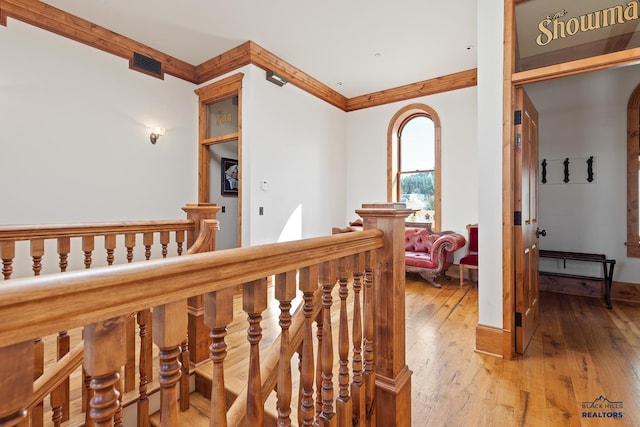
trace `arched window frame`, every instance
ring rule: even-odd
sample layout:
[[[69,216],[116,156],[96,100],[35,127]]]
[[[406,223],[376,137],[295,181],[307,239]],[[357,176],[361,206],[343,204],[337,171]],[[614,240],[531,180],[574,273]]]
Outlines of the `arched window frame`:
[[[399,110],[392,118],[388,127],[387,144],[387,202],[399,202],[399,174],[400,166],[399,161],[400,157],[399,136],[403,126],[409,120],[418,116],[425,116],[432,120],[434,125],[434,192],[435,190],[434,199],[435,220],[432,226],[433,231],[439,231],[441,223],[441,127],[440,120],[434,109],[424,104],[415,103],[406,106]]]
[[[640,257],[639,206],[639,179],[640,157],[640,83],[631,94],[628,105],[627,130],[628,139],[627,150],[627,257]]]

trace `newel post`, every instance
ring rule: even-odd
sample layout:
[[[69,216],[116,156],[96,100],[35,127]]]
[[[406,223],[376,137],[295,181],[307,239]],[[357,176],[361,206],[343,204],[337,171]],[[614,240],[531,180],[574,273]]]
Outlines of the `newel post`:
[[[188,337],[189,359],[191,363],[196,364],[209,360],[209,348],[211,341],[209,334],[211,330],[204,324],[204,304],[202,295],[188,298]],[[187,218],[193,220],[195,225],[195,229],[187,234],[187,247],[190,248],[195,242],[200,234],[202,227],[205,227],[204,220],[216,219],[216,215],[222,209],[215,204],[203,203],[198,204],[188,204],[181,209],[187,214]],[[215,238],[208,249],[210,251],[215,251]]]
[[[403,204],[363,204],[362,209],[355,210],[363,219],[364,229],[378,229],[383,231],[384,246],[376,251],[375,256],[373,293],[374,315],[374,343],[375,365],[375,421],[377,426],[411,426],[411,372],[406,364],[405,291],[405,256],[404,241],[405,219],[412,211]]]

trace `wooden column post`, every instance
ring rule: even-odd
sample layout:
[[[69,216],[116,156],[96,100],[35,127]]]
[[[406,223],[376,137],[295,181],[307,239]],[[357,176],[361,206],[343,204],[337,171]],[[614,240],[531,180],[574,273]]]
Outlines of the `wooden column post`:
[[[188,337],[189,359],[192,364],[197,364],[209,360],[209,347],[211,344],[210,331],[204,322],[204,305],[203,296],[199,296],[188,298]],[[194,231],[187,234],[187,248],[192,246],[201,232],[203,226],[203,220],[214,219],[215,221],[217,213],[222,209],[214,204],[204,203],[198,204],[189,204],[182,208],[187,215],[187,218],[193,220],[195,225]],[[213,239],[208,251],[215,251],[215,239]]]
[[[23,425],[24,422],[28,423],[26,406],[33,393],[33,376],[34,368],[33,363],[34,349],[33,340],[25,342],[11,345],[0,349],[0,425],[5,426],[14,426]]]
[[[384,246],[376,251],[373,286],[375,375],[376,388],[375,395],[375,425],[382,426],[411,427],[411,372],[406,365],[405,292],[405,258],[404,241],[405,219],[412,211],[403,204],[393,204],[363,204],[362,209],[355,210],[363,219],[364,229],[381,229],[384,233]]]

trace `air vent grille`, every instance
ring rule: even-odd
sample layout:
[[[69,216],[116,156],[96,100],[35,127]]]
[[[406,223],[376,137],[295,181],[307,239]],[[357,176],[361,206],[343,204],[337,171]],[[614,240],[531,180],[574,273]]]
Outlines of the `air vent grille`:
[[[147,56],[134,52],[133,57],[132,68],[158,77],[162,78],[163,74],[162,69],[162,64],[161,62]]]

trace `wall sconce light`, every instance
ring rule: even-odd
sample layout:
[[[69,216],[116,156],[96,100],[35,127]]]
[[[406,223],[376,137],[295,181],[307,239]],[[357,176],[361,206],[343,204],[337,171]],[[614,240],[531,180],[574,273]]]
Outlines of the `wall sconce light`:
[[[151,143],[154,144],[156,143],[157,139],[165,133],[165,129],[161,127],[158,127],[151,129],[150,138]]]
[[[281,87],[288,83],[288,79],[277,74],[272,71],[267,70],[266,73],[266,80],[267,80]]]

